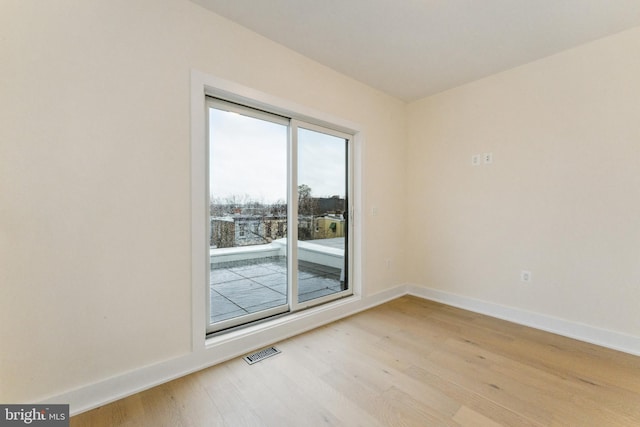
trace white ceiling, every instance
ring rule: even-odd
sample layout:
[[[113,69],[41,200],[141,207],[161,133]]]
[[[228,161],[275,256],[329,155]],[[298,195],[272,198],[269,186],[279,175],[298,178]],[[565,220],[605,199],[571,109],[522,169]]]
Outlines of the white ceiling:
[[[412,101],[561,51],[636,26],[640,26],[640,0],[192,0],[216,13],[340,72],[406,101]]]

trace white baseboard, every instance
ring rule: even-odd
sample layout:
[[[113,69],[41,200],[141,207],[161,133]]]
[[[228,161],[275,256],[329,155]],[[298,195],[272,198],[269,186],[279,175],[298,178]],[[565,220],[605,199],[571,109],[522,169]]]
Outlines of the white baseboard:
[[[70,404],[71,415],[76,415],[186,375],[275,343],[331,322],[373,307],[406,294],[406,287],[402,285],[364,298],[355,296],[329,304],[300,312],[217,338],[208,341],[206,346],[201,349],[167,361],[144,367],[67,392],[50,397],[40,403],[46,404],[59,403]]]
[[[420,286],[408,284],[399,286],[364,298],[353,296],[332,304],[304,311],[209,341],[204,348],[164,362],[134,370],[102,381],[51,397],[40,403],[69,403],[72,416],[120,399],[197,371],[278,342],[317,327],[376,306],[407,294],[468,310],[613,349],[640,356],[640,337],[623,334],[557,318]]]
[[[416,285],[407,285],[407,293],[419,297],[490,316],[575,339],[631,354],[640,356],[640,337],[603,329],[555,317],[506,306]]]

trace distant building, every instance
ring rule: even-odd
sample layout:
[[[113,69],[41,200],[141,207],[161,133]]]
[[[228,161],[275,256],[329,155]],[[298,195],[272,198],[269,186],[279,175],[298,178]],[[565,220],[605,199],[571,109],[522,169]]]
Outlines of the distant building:
[[[287,227],[287,220],[286,216],[268,216],[246,215],[235,215],[211,218],[211,226],[210,247],[223,248],[254,245],[269,243],[276,239],[286,237]]]
[[[315,215],[338,214],[345,211],[345,200],[336,195],[328,198],[313,198],[315,205]]]
[[[312,240],[314,237],[314,216],[310,215],[299,215],[298,220],[298,240]]]
[[[220,248],[235,247],[235,220],[231,217],[219,217],[213,218],[211,218],[210,243],[211,247]]]
[[[346,222],[342,215],[338,215],[332,214],[314,218],[314,228],[313,239],[323,239],[340,237],[344,237],[346,232]]]
[[[249,208],[245,207],[232,209],[228,206],[215,205],[210,212],[216,212],[220,216],[212,216],[210,220],[211,225],[210,244],[211,248],[225,248],[265,244],[270,243],[274,240],[287,237],[287,214],[276,213],[272,210],[268,213],[259,211],[266,209],[262,207]],[[313,198],[313,208],[308,215],[299,215],[297,223],[298,235],[298,240],[309,240],[342,237],[345,235],[345,221],[342,214],[345,207],[345,200],[337,196],[326,198]]]

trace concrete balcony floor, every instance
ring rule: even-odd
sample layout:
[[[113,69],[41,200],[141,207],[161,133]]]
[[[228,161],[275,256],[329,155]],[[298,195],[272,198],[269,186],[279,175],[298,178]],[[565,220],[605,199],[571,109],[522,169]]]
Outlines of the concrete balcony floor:
[[[210,271],[211,301],[211,322],[213,323],[257,312],[282,305],[287,303],[286,259],[283,255],[249,260],[229,262],[213,266]],[[341,291],[344,287],[340,280],[341,270],[331,267],[306,261],[299,261],[298,274],[299,302],[306,301]]]

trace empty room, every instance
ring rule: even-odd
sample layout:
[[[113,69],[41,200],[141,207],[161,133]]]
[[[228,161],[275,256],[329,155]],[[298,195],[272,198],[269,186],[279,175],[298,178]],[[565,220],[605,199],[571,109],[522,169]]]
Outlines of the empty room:
[[[634,0],[340,1],[280,0],[1,0],[0,15],[0,425],[145,426],[557,426],[640,426],[640,2]]]

